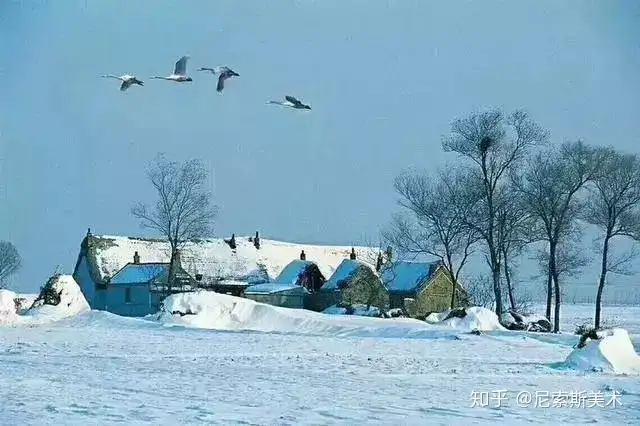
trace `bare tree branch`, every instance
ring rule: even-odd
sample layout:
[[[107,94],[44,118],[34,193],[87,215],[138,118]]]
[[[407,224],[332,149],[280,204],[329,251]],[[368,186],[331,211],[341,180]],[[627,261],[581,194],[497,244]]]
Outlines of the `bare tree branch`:
[[[549,134],[532,120],[528,116],[524,111],[518,110],[505,117],[501,111],[494,111],[475,113],[466,118],[457,120],[452,124],[451,135],[444,139],[443,146],[446,152],[455,152],[474,163],[473,181],[468,187],[470,199],[474,199],[476,211],[468,224],[482,237],[486,246],[488,261],[491,270],[496,302],[496,311],[500,316],[504,311],[501,286],[501,256],[498,241],[496,217],[501,208],[500,204],[508,200],[499,194],[508,182],[508,177],[512,170],[525,159],[531,149],[546,142]]]
[[[4,241],[0,241],[0,289],[6,278],[18,271],[22,263],[22,259],[16,247],[10,242]]]
[[[217,210],[211,203],[211,193],[205,187],[207,172],[199,160],[190,160],[181,165],[174,161],[168,161],[163,154],[159,154],[149,168],[147,174],[148,178],[159,196],[152,208],[140,202],[130,210],[132,215],[140,220],[143,227],[156,230],[166,237],[170,244],[171,250],[171,257],[169,270],[168,291],[171,291],[176,271],[175,259],[178,251],[190,240],[206,236],[211,229]]]

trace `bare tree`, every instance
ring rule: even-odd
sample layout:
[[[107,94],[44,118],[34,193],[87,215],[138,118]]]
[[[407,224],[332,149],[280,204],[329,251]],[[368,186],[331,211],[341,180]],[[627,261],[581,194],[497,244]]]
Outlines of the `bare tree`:
[[[469,278],[466,282],[466,287],[469,298],[469,303],[473,306],[478,306],[493,309],[495,302],[495,295],[492,286],[492,277],[485,275],[479,275]]]
[[[469,195],[476,199],[476,213],[471,216],[469,224],[480,236],[486,245],[488,262],[491,270],[496,303],[496,311],[499,316],[504,312],[501,285],[501,262],[497,219],[497,214],[501,208],[501,203],[509,202],[508,198],[503,196],[503,188],[508,182],[509,173],[524,160],[533,147],[546,142],[548,133],[527,116],[524,111],[518,110],[506,116],[500,111],[492,111],[472,114],[468,117],[454,121],[451,127],[451,134],[443,140],[443,146],[446,152],[455,152],[471,161],[475,167],[474,180],[471,184]]]
[[[450,272],[452,284],[452,291],[450,304],[451,308],[456,307],[456,296],[460,274],[470,257],[474,243],[478,241],[478,232],[468,226],[473,206],[466,197],[467,175],[447,169],[434,177],[424,173],[406,172],[395,179],[394,186],[400,197],[399,204],[406,209],[407,214],[394,216],[390,229],[386,231],[386,239],[390,241],[403,252],[416,255],[425,254],[439,258]]]
[[[140,203],[131,209],[132,215],[141,220],[142,226],[158,231],[167,238],[171,249],[167,288],[170,295],[176,276],[176,258],[180,249],[190,240],[206,236],[211,228],[216,212],[216,207],[211,204],[211,194],[206,188],[205,184],[207,173],[200,161],[194,159],[181,164],[174,161],[168,161],[163,154],[159,154],[149,168],[147,174],[150,181],[157,192],[158,199],[152,207]]]
[[[599,329],[601,320],[601,302],[608,272],[626,274],[625,266],[636,255],[635,251],[631,250],[620,258],[613,259],[611,255],[611,243],[617,237],[629,237],[635,240],[640,240],[640,160],[636,154],[621,154],[608,147],[606,160],[603,167],[603,172],[594,179],[583,220],[604,229],[601,252],[601,268],[595,303],[595,328]]]
[[[555,292],[554,331],[559,332],[561,299],[560,286],[560,271],[558,249],[568,239],[577,232],[577,221],[584,207],[584,202],[579,196],[579,192],[601,171],[603,159],[602,151],[587,146],[580,141],[564,143],[559,149],[539,153],[532,159],[522,175],[514,179],[521,195],[523,196],[529,212],[537,218],[540,239],[548,242],[549,254],[548,258],[547,318],[551,321],[551,308]]]
[[[534,218],[527,211],[516,189],[509,186],[505,191],[505,195],[511,200],[500,203],[500,208],[497,212],[496,217],[497,238],[507,291],[509,304],[511,309],[516,310],[519,303],[516,297],[513,283],[514,273],[514,265],[516,260],[523,252],[527,245],[536,239],[534,228],[535,222]]]
[[[10,242],[4,241],[0,241],[0,289],[5,279],[12,274],[18,271],[22,263],[21,257],[16,247]]]

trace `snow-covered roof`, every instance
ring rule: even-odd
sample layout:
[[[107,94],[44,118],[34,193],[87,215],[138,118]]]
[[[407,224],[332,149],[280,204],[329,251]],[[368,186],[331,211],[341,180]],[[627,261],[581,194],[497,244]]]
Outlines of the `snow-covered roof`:
[[[365,266],[373,270],[372,266],[366,263],[359,260],[344,259],[339,265],[334,272],[321,288],[321,290],[334,290],[338,289],[342,281],[348,280],[361,266]]]
[[[236,249],[232,250],[222,238],[204,239],[186,243],[180,254],[182,268],[192,276],[198,273],[206,277],[233,279],[244,281],[264,268],[272,280],[294,259],[299,258],[300,251],[304,250],[308,260],[315,262],[325,277],[331,276],[340,263],[350,255],[351,246],[310,245],[285,242],[261,238],[259,250],[255,247],[249,236],[236,236]],[[87,235],[87,259],[93,263],[95,279],[104,280],[107,276],[112,277],[128,263],[133,262],[134,252],[138,252],[141,263],[167,263],[170,258],[170,247],[166,240],[104,235]],[[356,254],[368,258],[375,258],[378,249],[373,248],[354,246]]]
[[[168,270],[169,263],[153,263],[137,264],[131,263],[126,265],[113,276],[110,281],[111,284],[134,284],[147,283],[161,274]]]
[[[266,283],[262,284],[254,285],[249,287],[245,290],[245,294],[270,294],[293,290],[300,289],[304,292],[308,292],[304,287],[297,285],[293,284],[273,283]]]
[[[439,262],[396,261],[384,266],[381,272],[381,278],[389,292],[401,292],[403,293],[415,291],[424,281],[432,275],[440,264]]]
[[[315,263],[311,261],[297,259],[290,262],[280,273],[275,279],[274,281],[278,283],[285,284],[297,284],[300,274],[304,272],[308,266]]]

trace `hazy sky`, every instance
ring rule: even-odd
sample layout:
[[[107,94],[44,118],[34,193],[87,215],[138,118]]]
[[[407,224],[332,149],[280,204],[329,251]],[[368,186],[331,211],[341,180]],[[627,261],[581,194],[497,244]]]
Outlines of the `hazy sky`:
[[[625,150],[637,150],[640,143],[640,1],[476,1],[378,0],[268,1],[82,0],[20,1],[0,1],[0,238],[14,241],[24,258],[24,266],[12,285],[19,290],[36,290],[57,265],[71,273],[85,230],[90,226],[95,233],[145,235],[129,211],[134,202],[154,199],[145,175],[146,164],[161,150],[176,159],[201,158],[211,170],[215,199],[221,210],[215,227],[217,235],[250,234],[258,230],[266,237],[302,242],[353,244],[375,236],[397,208],[391,180],[406,167],[438,167],[455,157],[441,153],[441,139],[453,119],[485,107],[524,108],[551,132],[554,142],[583,137],[587,142],[613,144]],[[176,59],[189,53],[194,82],[181,84],[147,78],[171,73]],[[194,71],[198,66],[230,65],[241,76],[228,81],[223,95],[215,92],[215,77]],[[118,81],[98,77],[106,73],[133,73],[146,83],[121,94]],[[297,112],[265,103],[280,98],[289,93],[312,105],[312,111]]]

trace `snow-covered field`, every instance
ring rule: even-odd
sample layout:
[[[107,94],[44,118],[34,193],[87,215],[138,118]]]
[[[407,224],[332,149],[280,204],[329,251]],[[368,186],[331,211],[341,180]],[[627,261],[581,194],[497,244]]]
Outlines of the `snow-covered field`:
[[[406,319],[386,319],[318,314],[297,310],[279,309],[228,296],[173,300],[166,309],[188,309],[199,315],[173,316],[165,314],[145,319],[124,318],[102,312],[89,311],[48,323],[19,323],[0,327],[0,424],[251,424],[268,425],[329,424],[531,424],[636,424],[640,411],[640,377],[572,370],[564,363],[578,338],[570,334],[552,335],[499,330],[470,335],[462,322],[439,326]],[[616,325],[628,329],[637,344],[640,308],[605,309],[605,316],[617,314]],[[593,313],[591,306],[569,306],[563,309],[565,330],[571,331]],[[615,404],[608,404],[615,392],[620,392]],[[487,328],[487,317],[478,319]],[[580,402],[577,391],[585,398]]]

